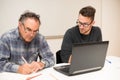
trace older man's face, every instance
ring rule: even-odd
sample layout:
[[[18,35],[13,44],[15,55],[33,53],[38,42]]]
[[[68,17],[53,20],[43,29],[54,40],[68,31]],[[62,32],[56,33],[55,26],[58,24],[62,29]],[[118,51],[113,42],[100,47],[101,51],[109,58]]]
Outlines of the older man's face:
[[[29,18],[25,20],[24,23],[19,22],[19,26],[20,34],[25,41],[27,42],[31,42],[39,31],[39,26],[40,26],[39,22],[34,19],[30,18]]]

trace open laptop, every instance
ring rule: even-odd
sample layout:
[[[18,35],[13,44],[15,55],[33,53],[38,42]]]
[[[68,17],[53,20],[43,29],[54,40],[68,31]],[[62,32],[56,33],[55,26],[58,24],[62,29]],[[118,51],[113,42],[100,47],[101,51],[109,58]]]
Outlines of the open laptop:
[[[58,66],[53,67],[54,69],[62,73],[70,76],[72,75],[85,73],[94,71],[99,70],[103,68],[106,56],[108,46],[109,42],[110,41],[103,41],[99,42],[94,42],[79,44],[73,44],[72,49],[72,57],[70,65],[66,65]]]

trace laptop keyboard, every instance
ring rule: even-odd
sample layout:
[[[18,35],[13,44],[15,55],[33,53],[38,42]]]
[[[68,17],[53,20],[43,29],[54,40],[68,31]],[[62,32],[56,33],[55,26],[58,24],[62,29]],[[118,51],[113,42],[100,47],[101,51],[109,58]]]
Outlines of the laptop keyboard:
[[[61,70],[65,72],[69,72],[69,69],[70,65],[64,65],[66,66],[61,66]]]

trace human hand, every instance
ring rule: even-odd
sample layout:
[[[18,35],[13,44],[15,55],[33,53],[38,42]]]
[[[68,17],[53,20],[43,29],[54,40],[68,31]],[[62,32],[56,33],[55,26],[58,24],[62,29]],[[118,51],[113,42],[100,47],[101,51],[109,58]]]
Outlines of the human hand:
[[[31,65],[31,68],[32,72],[37,72],[38,70],[42,70],[45,66],[45,64],[41,62],[37,62],[33,61],[30,65]]]
[[[68,62],[68,63],[72,63],[71,62],[72,55],[70,55]]]
[[[26,63],[24,64],[19,66],[18,71],[18,73],[24,74],[28,74],[32,73],[31,67],[32,68],[30,64]]]

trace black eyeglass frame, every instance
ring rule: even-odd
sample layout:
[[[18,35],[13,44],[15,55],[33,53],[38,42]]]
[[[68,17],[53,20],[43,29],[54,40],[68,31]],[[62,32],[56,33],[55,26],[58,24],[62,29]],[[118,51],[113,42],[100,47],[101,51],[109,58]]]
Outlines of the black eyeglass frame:
[[[77,24],[80,26],[83,25],[83,27],[87,27],[90,26],[93,21],[93,19],[89,24],[87,23],[83,23],[77,20],[76,23]]]

